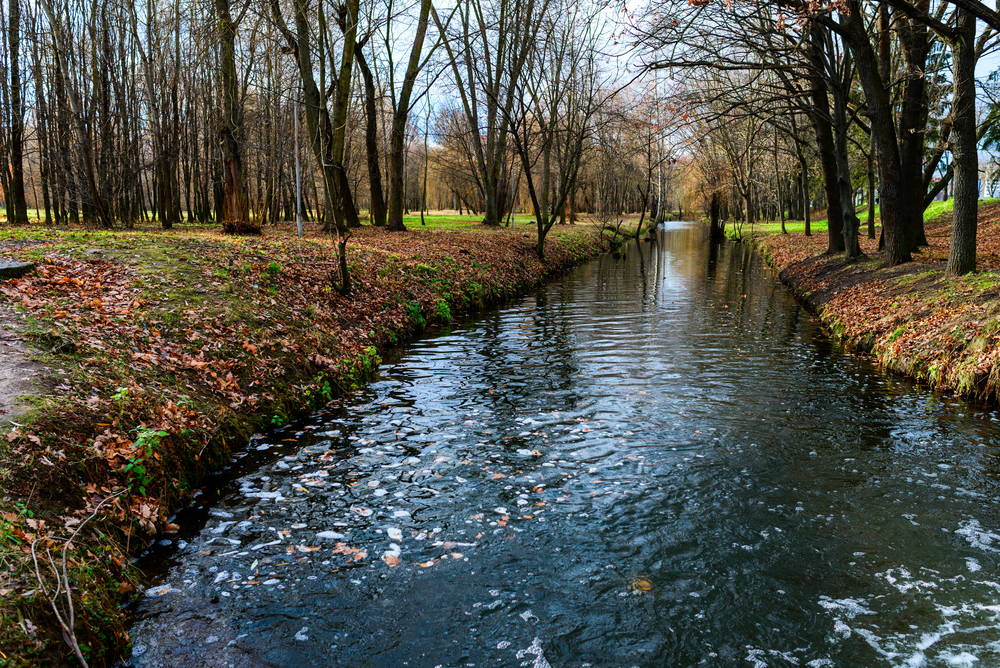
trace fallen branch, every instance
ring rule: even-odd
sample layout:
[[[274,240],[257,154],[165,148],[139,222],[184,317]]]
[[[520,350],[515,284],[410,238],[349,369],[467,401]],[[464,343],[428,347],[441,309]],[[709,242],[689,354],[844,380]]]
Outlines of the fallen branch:
[[[69,547],[86,524],[97,515],[101,507],[109,501],[123,494],[127,490],[123,490],[102,500],[93,511],[76,529],[68,539],[61,539],[48,536],[34,539],[31,544],[31,553],[36,577],[39,587],[44,595],[48,599],[63,633],[63,639],[72,650],[83,668],[90,668],[83,655],[75,634],[75,613],[67,566]],[[56,561],[48,545],[45,549],[49,564],[57,583],[55,589],[50,592],[41,575],[36,548],[39,541],[64,540],[61,568],[56,567]],[[66,609],[61,611],[58,602],[64,594],[66,601]]]

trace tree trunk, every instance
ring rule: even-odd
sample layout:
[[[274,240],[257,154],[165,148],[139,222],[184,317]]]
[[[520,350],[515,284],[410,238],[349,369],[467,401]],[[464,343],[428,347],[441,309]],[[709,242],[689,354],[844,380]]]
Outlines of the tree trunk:
[[[410,109],[412,93],[421,65],[420,59],[425,36],[428,28],[431,0],[421,0],[420,11],[415,34],[403,82],[392,118],[389,161],[389,178],[388,229],[394,231],[405,231],[403,220],[404,196],[405,131]]]
[[[867,198],[868,202],[867,221],[867,235],[869,239],[875,239],[875,172],[874,157],[875,149],[874,142],[870,136],[869,143],[869,149],[867,157],[867,179],[868,185]]]
[[[220,72],[223,98],[222,103],[223,121],[220,129],[224,171],[224,214],[222,220],[222,230],[228,234],[259,234],[261,230],[259,223],[251,220],[248,214],[244,183],[244,174],[240,144],[241,120],[239,90],[235,59],[236,24],[231,16],[229,0],[215,0],[215,7],[218,19],[221,57],[220,62]]]
[[[19,63],[20,7],[19,0],[9,0],[9,40],[10,60],[9,65],[10,87],[10,117],[9,148],[11,180],[10,187],[10,195],[13,200],[14,219],[10,222],[17,224],[28,224],[24,186],[23,163],[23,127],[24,105],[22,101],[22,92]]]
[[[974,271],[976,267],[976,245],[979,189],[978,184],[978,157],[977,150],[975,56],[976,18],[964,9],[959,9],[956,28],[957,36],[952,46],[953,60],[953,99],[952,108],[953,130],[954,204],[951,242],[946,272],[950,276],[960,276]]]
[[[720,223],[720,209],[719,194],[713,191],[710,201],[710,240],[714,242],[721,242],[725,239],[723,226]]]
[[[906,200],[914,198],[904,189],[895,129],[889,96],[881,78],[878,65],[862,20],[863,14],[858,0],[849,0],[849,15],[840,14],[845,33],[845,38],[853,54],[859,80],[865,93],[871,130],[876,147],[879,173],[880,208],[885,246],[885,265],[892,266],[911,261],[911,252],[907,231],[911,226],[907,224],[915,207]]]
[[[824,61],[822,29],[817,21],[812,23],[810,39],[810,62],[812,70],[809,76],[810,92],[813,106],[812,119],[815,130],[827,197],[828,245],[827,254],[835,254],[845,251],[842,233],[844,222],[840,189],[839,171],[829,105],[827,86],[822,74],[825,70]]]
[[[428,101],[428,108],[425,117],[425,123],[423,159],[424,163],[422,188],[421,197],[421,210],[420,214],[421,220],[421,225],[426,225],[425,218],[425,211],[427,208],[427,190],[429,163],[429,155],[428,151],[429,137],[429,123],[431,112],[431,108]]]
[[[294,0],[295,34],[288,29],[283,20],[279,0],[271,0],[271,12],[291,49],[297,56],[300,78],[302,82],[306,123],[313,155],[323,176],[326,216],[332,213],[338,237],[337,247],[340,283],[331,280],[336,290],[344,296],[351,292],[352,284],[346,257],[346,244],[351,235],[345,220],[345,211],[353,205],[343,164],[348,106],[351,92],[352,73],[356,47],[359,0],[348,0],[337,8],[344,38],[334,100],[332,118],[325,99],[325,89],[322,93],[315,80],[311,41],[316,27],[321,36],[328,32],[322,4],[318,7],[318,26],[313,26],[308,14],[308,0]],[[325,59],[319,58],[320,72],[325,71]]]
[[[915,19],[906,19],[904,28],[899,33],[905,71],[897,136],[899,145],[901,181],[898,185],[904,190],[908,209],[906,223],[906,231],[911,251],[928,244],[924,229],[922,203],[926,190],[923,185],[924,138],[927,124],[928,110],[925,69],[929,44],[926,26]],[[928,12],[930,0],[916,0],[915,4],[921,12]]]
[[[365,140],[370,192],[370,215],[372,224],[381,227],[386,225],[387,219],[387,209],[384,196],[377,135],[378,117],[374,79],[360,47],[355,50],[355,55],[365,88],[365,103],[366,123]]]
[[[859,246],[858,233],[860,222],[856,215],[848,154],[848,134],[850,124],[847,117],[847,106],[850,85],[854,79],[850,71],[850,63],[847,57],[846,68],[842,81],[838,81],[833,88],[834,112],[833,118],[836,135],[836,149],[838,186],[841,202],[842,225],[841,230],[843,251],[847,260],[853,260],[863,256]]]
[[[39,57],[38,46],[38,39],[33,42],[33,49],[35,88],[36,103],[38,107],[37,127],[39,148],[39,173],[41,182],[44,212],[44,221],[46,225],[52,224],[49,170],[49,153],[50,149],[48,133],[49,117],[46,102],[42,72],[42,65]]]

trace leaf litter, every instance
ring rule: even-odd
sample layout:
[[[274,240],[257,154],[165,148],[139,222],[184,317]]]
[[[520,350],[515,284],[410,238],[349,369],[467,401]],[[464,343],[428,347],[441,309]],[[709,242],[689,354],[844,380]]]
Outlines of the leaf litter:
[[[277,229],[264,238],[235,238],[201,230],[96,232],[32,228],[0,230],[0,240],[22,236],[29,244],[0,244],[0,257],[32,259],[38,268],[34,274],[0,283],[0,301],[18,311],[29,327],[21,333],[54,369],[28,425],[6,431],[1,444],[8,498],[0,509],[8,517],[5,541],[30,541],[39,535],[10,504],[22,495],[49,529],[77,522],[109,495],[128,489],[128,494],[105,507],[104,532],[88,534],[100,537],[100,564],[115,563],[113,570],[94,572],[100,580],[128,570],[128,559],[116,553],[135,549],[170,522],[170,510],[202,477],[229,457],[229,444],[242,440],[250,425],[278,419],[358,387],[371,375],[379,352],[433,320],[441,299],[449,300],[453,316],[510,296],[596,253],[600,246],[586,231],[552,236],[544,265],[534,258],[527,234],[509,230],[392,235],[371,228],[357,231],[349,249],[357,290],[345,299],[330,289],[330,242],[321,238],[299,240]],[[83,579],[80,591],[105,608],[86,608],[88,632],[111,634],[126,645],[118,598],[98,593],[91,579]],[[299,491],[289,487],[286,494],[268,488],[256,490],[258,500],[280,503]],[[25,591],[17,574],[28,567],[13,565],[6,589]],[[328,483],[318,474],[299,483],[301,489],[319,489]],[[41,629],[59,643],[58,629]],[[114,583],[123,593],[133,587],[125,581]],[[114,644],[102,640],[103,651],[115,652]],[[256,555],[275,547],[257,545]],[[100,252],[82,253],[89,245]],[[226,553],[219,544],[213,554]]]
[[[914,262],[891,268],[882,267],[876,240],[860,239],[866,259],[846,265],[841,257],[824,255],[827,235],[774,235],[758,237],[752,240],[795,294],[817,311],[826,328],[836,337],[861,350],[871,352],[885,369],[908,375],[935,388],[995,400],[1000,397],[1000,203],[980,204],[977,240],[977,273],[957,278],[945,277],[950,238],[950,213],[925,222],[928,245],[914,254]]]

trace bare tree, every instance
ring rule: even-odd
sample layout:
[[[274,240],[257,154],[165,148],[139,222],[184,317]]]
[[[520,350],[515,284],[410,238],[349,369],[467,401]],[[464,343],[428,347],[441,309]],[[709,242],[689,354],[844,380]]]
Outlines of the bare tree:
[[[484,205],[484,224],[496,226],[500,224],[512,193],[510,187],[509,120],[518,101],[515,94],[529,57],[537,46],[536,37],[550,0],[471,0],[457,4],[457,26],[450,32],[438,13],[432,8],[432,15],[439,30],[445,37],[444,44],[449,60],[455,84],[470,131],[469,139],[473,150],[477,183]]]
[[[420,96],[414,97],[414,89],[418,76],[433,52],[433,47],[428,54],[423,54],[423,47],[429,24],[432,5],[431,0],[420,0],[419,11],[412,44],[401,87],[397,95],[395,85],[390,85],[390,98],[392,102],[392,117],[388,158],[389,168],[388,217],[387,225],[389,230],[398,231],[406,230],[403,223],[404,195],[404,157],[406,128],[412,106]],[[391,48],[386,48],[386,53],[391,55]],[[390,63],[389,72],[394,71]]]
[[[243,234],[260,233],[260,223],[249,220],[244,185],[243,159],[240,138],[242,130],[242,115],[235,55],[237,29],[251,4],[245,4],[238,17],[233,18],[230,9],[230,0],[215,0],[221,56],[220,61],[220,74],[222,89],[222,115],[220,131],[222,141],[225,191],[225,207],[223,216],[223,230],[228,233]]]
[[[543,31],[531,36],[538,46],[532,51],[524,64],[511,63],[521,71],[509,74],[513,87],[511,112],[505,111],[517,152],[520,158],[536,221],[536,254],[544,258],[544,240],[552,226],[563,216],[568,198],[575,185],[581,156],[589,130],[590,120],[600,104],[599,73],[596,61],[597,47],[596,13],[585,3],[564,4],[557,1],[543,7],[548,12],[536,21]],[[554,154],[561,156],[561,160],[554,161]]]
[[[284,20],[278,0],[271,0],[272,17],[286,40],[290,51],[296,55],[303,89],[306,123],[314,156],[322,173],[326,205],[325,210],[332,214],[336,228],[340,281],[335,287],[342,295],[350,294],[351,282],[346,253],[346,245],[351,235],[348,226],[353,214],[355,224],[357,218],[344,165],[347,114],[351,91],[354,56],[359,15],[359,0],[350,0],[337,7],[336,21],[340,24],[343,37],[338,66],[332,48],[332,35],[322,0],[317,3],[315,18],[316,32],[312,30],[311,14],[308,0],[294,0],[296,33],[289,30]],[[318,71],[322,82],[329,69],[324,54],[329,54],[331,71],[338,73],[333,85],[334,90],[332,111],[327,105],[325,87],[322,93],[314,72]],[[314,62],[313,48],[318,48],[319,56]]]
[[[51,0],[40,0],[41,5],[49,21],[53,44],[59,66],[64,78],[65,91],[72,115],[79,149],[83,163],[91,204],[100,225],[105,228],[111,228],[113,224],[112,217],[105,204],[104,198],[99,188],[90,133],[84,119],[81,96],[75,82],[78,77],[76,59],[69,65],[66,58],[66,41],[64,37],[65,26],[60,19],[60,14],[54,9]]]

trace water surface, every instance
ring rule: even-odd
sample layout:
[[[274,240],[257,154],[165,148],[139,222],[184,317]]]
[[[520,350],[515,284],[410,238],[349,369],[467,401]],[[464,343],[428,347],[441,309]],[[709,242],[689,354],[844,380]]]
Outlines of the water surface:
[[[1000,665],[1000,513],[997,506],[997,414],[882,374],[867,360],[837,349],[750,252],[738,245],[710,245],[699,225],[672,223],[653,241],[630,245],[626,259],[599,258],[526,299],[408,347],[366,390],[299,423],[255,439],[191,510],[179,514],[183,537],[155,548],[143,563],[156,581],[140,604],[133,633],[136,666],[287,666],[416,667],[945,666]]]

